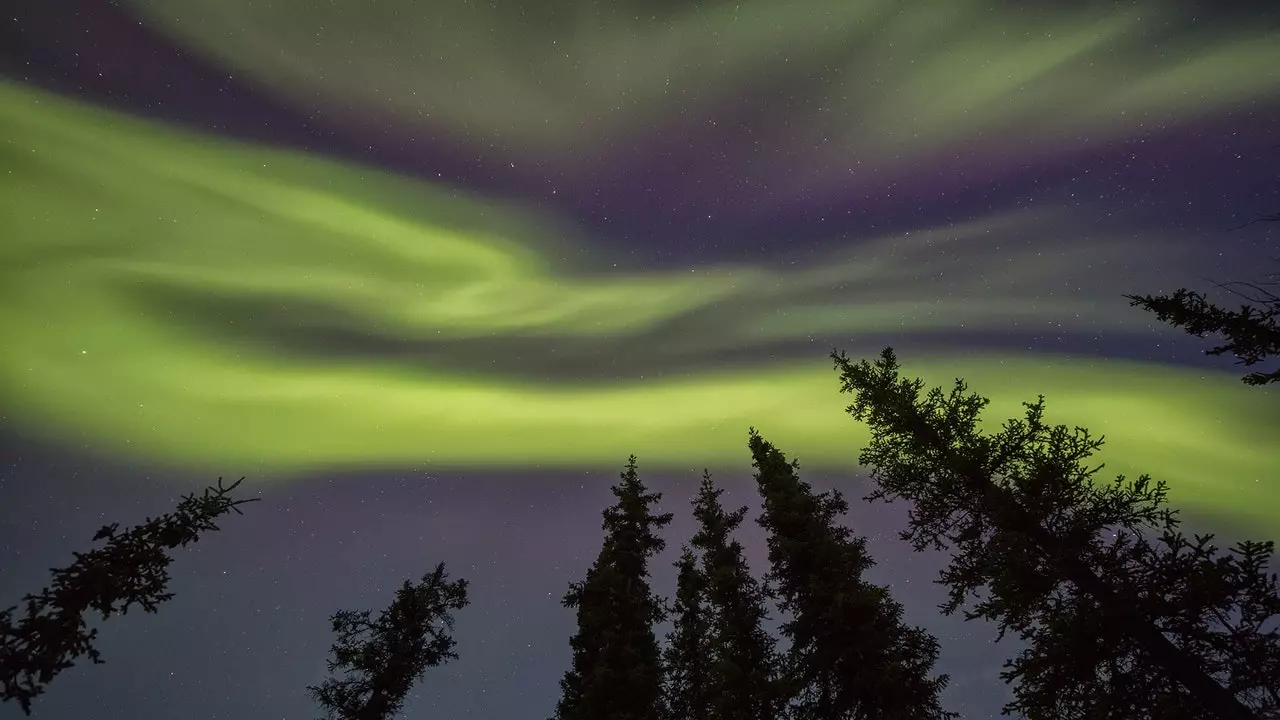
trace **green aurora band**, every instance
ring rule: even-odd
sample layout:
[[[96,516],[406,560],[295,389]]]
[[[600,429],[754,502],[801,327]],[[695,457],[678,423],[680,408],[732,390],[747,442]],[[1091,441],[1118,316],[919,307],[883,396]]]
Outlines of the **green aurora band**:
[[[1121,137],[1219,111],[1280,90],[1280,74],[1262,69],[1280,67],[1280,47],[1268,23],[1201,18],[1177,1],[992,3],[981,0],[902,2],[895,0],[806,0],[802,8],[775,0],[716,2],[510,0],[500,3],[434,0],[427,9],[411,0],[297,0],[287,3],[252,0],[125,0],[143,20],[238,76],[250,77],[309,113],[448,138],[490,158],[533,160],[546,166],[578,166],[675,117],[700,118],[740,96],[742,88],[783,88],[794,101],[785,137],[769,137],[770,148],[844,178],[854,162],[861,173],[914,163],[967,146],[1036,153]]]
[[[401,466],[446,468],[613,467],[634,452],[649,468],[745,470],[745,428],[753,424],[812,468],[849,470],[866,435],[848,417],[825,351],[833,345],[868,356],[880,348],[848,341],[865,334],[1036,327],[1115,332],[1150,327],[1140,312],[1067,294],[1052,302],[1034,301],[1053,277],[1087,277],[1086,263],[1152,265],[1161,254],[1107,237],[1073,243],[1065,223],[1015,215],[884,239],[804,268],[773,269],[727,265],[652,273],[551,265],[568,231],[530,209],[465,197],[456,191],[306,155],[241,145],[130,118],[8,83],[0,85],[0,212],[5,230],[0,242],[0,398],[10,422],[56,441],[182,467],[283,477],[317,469]],[[904,354],[907,370],[941,385],[960,375],[992,401],[992,424],[1019,412],[1019,403],[1046,394],[1051,419],[1108,434],[1107,474],[1149,472],[1170,482],[1183,506],[1273,530],[1280,515],[1280,457],[1273,444],[1280,420],[1275,394],[1241,385],[1237,374],[1113,360],[955,351]],[[445,353],[428,360],[296,352],[289,338],[253,330],[269,310],[292,322],[438,344]],[[539,379],[552,365],[569,372],[599,363],[573,347],[606,354],[637,342],[647,350],[650,373],[643,378]],[[481,341],[543,348],[522,374],[520,358],[448,358],[450,345]],[[1045,231],[1058,256],[1000,246],[998,238]],[[814,340],[809,359],[778,359],[765,352],[771,342]],[[713,361],[703,368],[664,373],[663,361],[699,353]],[[755,351],[764,357],[753,366],[727,369],[714,360]],[[221,317],[199,308],[242,307]],[[972,264],[944,266],[954,257],[977,258]],[[983,275],[995,263],[1006,272]]]

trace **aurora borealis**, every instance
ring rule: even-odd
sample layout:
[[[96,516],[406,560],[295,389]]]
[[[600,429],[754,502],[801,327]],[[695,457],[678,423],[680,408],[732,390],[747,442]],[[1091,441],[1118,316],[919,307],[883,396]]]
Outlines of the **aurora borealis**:
[[[856,358],[894,344],[908,371],[941,385],[958,376],[991,400],[992,427],[1043,393],[1051,420],[1107,435],[1104,475],[1148,473],[1170,482],[1174,503],[1222,530],[1265,533],[1280,526],[1280,411],[1275,391],[1242,386],[1239,367],[1199,355],[1205,345],[1159,325],[1120,296],[1250,277],[1275,248],[1274,229],[1223,230],[1280,204],[1276,178],[1280,51],[1277,13],[1242,3],[1023,4],[844,2],[637,3],[301,2],[226,0],[57,1],[19,10],[0,33],[0,426],[21,444],[163,478],[154,499],[208,475],[249,475],[266,497],[296,498],[341,476],[359,475],[365,504],[423,472],[472,478],[478,487],[544,485],[560,499],[587,474],[604,484],[629,453],[662,478],[690,477],[666,501],[678,513],[703,466],[730,478],[747,476],[746,427],[753,424],[813,473],[852,478],[864,431],[848,419],[826,352],[837,346]],[[0,495],[40,474],[40,462],[20,460]],[[6,520],[0,539],[13,544],[27,526]],[[561,662],[563,638],[554,637],[539,657]],[[554,680],[529,700],[549,708]],[[590,500],[572,501],[573,513],[598,513]]]

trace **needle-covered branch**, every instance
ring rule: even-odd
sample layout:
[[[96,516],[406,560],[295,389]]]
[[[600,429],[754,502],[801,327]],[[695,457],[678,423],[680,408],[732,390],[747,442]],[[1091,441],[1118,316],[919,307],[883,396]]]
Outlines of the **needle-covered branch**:
[[[1243,543],[1223,554],[1206,537],[1189,540],[1179,532],[1176,512],[1167,506],[1167,486],[1146,476],[1105,482],[1095,478],[1101,467],[1088,462],[1103,443],[1083,429],[1048,425],[1044,419],[1044,399],[1026,405],[1025,418],[1009,420],[994,436],[981,433],[977,425],[988,400],[970,392],[961,379],[947,392],[901,376],[894,351],[887,348],[875,362],[852,362],[840,352],[831,353],[845,392],[856,395],[847,412],[870,427],[872,439],[859,457],[878,487],[868,499],[903,499],[913,503],[904,537],[918,549],[929,547],[951,551],[953,560],[940,577],[951,593],[945,613],[967,605],[965,616],[994,620],[1002,634],[1013,630],[1028,648],[1006,666],[1005,679],[1016,683],[1014,701],[1005,709],[1032,718],[1255,718],[1253,710],[1274,708],[1280,679],[1280,585],[1264,571],[1272,543]]]
[[[244,479],[225,487],[219,478],[218,484],[198,495],[185,495],[175,511],[121,532],[117,522],[103,527],[92,537],[94,542],[106,540],[105,546],[85,553],[73,553],[76,561],[64,568],[52,569],[53,584],[34,595],[25,595],[21,613],[16,605],[0,613],[0,699],[17,701],[24,713],[30,714],[32,700],[43,692],[52,679],[84,655],[97,665],[103,662],[94,642],[98,630],[87,628],[86,614],[92,610],[105,619],[136,606],[149,613],[157,612],[158,606],[174,596],[166,590],[170,577],[167,569],[173,560],[168,551],[197,542],[201,533],[219,530],[216,520],[229,512],[241,513],[239,506],[258,499],[233,500],[231,494]]]
[[[1233,355],[1243,367],[1251,367],[1268,359],[1280,357],[1280,297],[1276,290],[1280,285],[1280,273],[1273,273],[1268,281],[1255,283],[1239,282],[1218,284],[1219,288],[1250,301],[1237,311],[1224,309],[1208,301],[1204,294],[1184,288],[1177,289],[1171,296],[1125,295],[1131,306],[1138,306],[1155,314],[1158,320],[1183,329],[1189,334],[1199,338],[1214,335],[1224,338],[1226,342],[1204,351],[1209,356]],[[1269,372],[1250,372],[1241,379],[1245,384],[1258,386],[1280,381],[1280,368]]]
[[[399,713],[409,692],[427,670],[457,658],[454,648],[452,611],[461,609],[468,604],[466,579],[448,581],[443,562],[416,584],[405,581],[397,591],[393,602],[373,620],[371,611],[342,610],[332,616],[332,630],[338,637],[332,648],[333,658],[327,663],[330,673],[342,673],[342,677],[330,677],[319,686],[308,686],[308,690],[325,712],[327,720],[389,720]]]

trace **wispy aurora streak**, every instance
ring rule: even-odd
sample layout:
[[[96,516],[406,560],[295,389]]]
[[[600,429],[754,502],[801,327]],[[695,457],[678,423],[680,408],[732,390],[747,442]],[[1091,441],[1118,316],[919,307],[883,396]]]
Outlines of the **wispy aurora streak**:
[[[11,417],[52,437],[147,459],[227,471],[294,473],[317,468],[429,463],[437,467],[611,466],[634,452],[650,467],[742,469],[744,428],[753,423],[812,467],[849,469],[865,436],[846,416],[825,351],[834,344],[861,354],[856,335],[892,329],[903,336],[962,326],[969,330],[1065,322],[1066,328],[1119,331],[1136,318],[1086,298],[1033,301],[1053,275],[1083,275],[1082,262],[1119,261],[1138,251],[1130,240],[1060,253],[1050,265],[1036,248],[998,250],[1002,238],[1039,231],[1028,218],[1008,215],[966,227],[896,237],[807,269],[787,271],[729,266],[646,274],[560,273],[538,249],[553,226],[529,212],[456,196],[454,192],[312,157],[236,145],[126,118],[11,85],[0,85],[0,197],[6,232],[0,242],[0,394]],[[1080,424],[1109,435],[1109,472],[1149,472],[1172,481],[1183,504],[1269,524],[1278,517],[1280,464],[1272,445],[1280,416],[1270,395],[1241,385],[1235,375],[1113,361],[954,352],[907,355],[908,370],[943,384],[959,374],[993,400],[992,421],[1017,412],[1019,403],[1045,393],[1053,421]],[[327,331],[358,328],[370,336],[434,343],[445,350],[432,359],[299,352],[295,338],[266,335],[254,326],[270,313]],[[565,380],[639,338],[653,375],[643,378]],[[542,348],[522,371],[449,348],[478,338]],[[664,374],[676,360],[732,354],[758,355],[756,366],[733,371],[709,367]],[[803,360],[775,359],[767,351],[770,341],[817,338]],[[930,266],[949,249],[980,261],[942,276]],[[238,307],[216,318],[198,308]],[[983,275],[995,261],[1015,271]],[[561,378],[537,377],[555,363]]]
[[[127,0],[140,17],[238,75],[250,76],[309,111],[343,115],[361,124],[373,116],[404,131],[441,133],[479,153],[571,167],[592,156],[605,157],[635,134],[673,117],[697,117],[742,94],[742,88],[784,87],[795,101],[786,137],[769,137],[770,148],[806,152],[832,176],[846,179],[852,162],[864,173],[969,148],[1044,151],[1100,142],[1217,111],[1280,89],[1280,75],[1262,70],[1280,66],[1280,47],[1265,24],[1206,22],[1175,2],[993,4],[976,0],[904,3],[893,0],[808,0],[802,9],[774,0],[683,3],[630,0],[588,4],[577,0],[517,0],[500,4],[439,0],[426,9],[410,0],[322,0],[270,3],[253,0]]]

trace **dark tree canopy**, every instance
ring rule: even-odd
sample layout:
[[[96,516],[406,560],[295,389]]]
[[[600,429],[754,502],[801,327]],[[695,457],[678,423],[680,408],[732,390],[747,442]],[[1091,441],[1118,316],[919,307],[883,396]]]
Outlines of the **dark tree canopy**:
[[[691,549],[686,546],[676,566],[678,571],[676,592],[672,618],[673,628],[667,635],[668,645],[663,654],[665,672],[664,691],[664,720],[710,720],[712,704],[710,642],[713,621],[706,600],[706,580]]]
[[[342,610],[331,616],[333,632],[339,636],[331,650],[333,657],[328,663],[329,673],[342,672],[344,676],[327,678],[320,686],[306,688],[325,712],[327,720],[389,720],[399,714],[407,695],[427,670],[457,658],[454,648],[452,611],[459,610],[468,604],[466,579],[449,580],[442,562],[415,585],[406,580],[397,591],[391,604],[374,621],[371,611]]]
[[[1155,314],[1158,320],[1183,329],[1189,334],[1199,338],[1214,335],[1224,338],[1226,342],[1204,351],[1209,356],[1233,355],[1241,366],[1250,367],[1266,360],[1280,357],[1280,297],[1274,288],[1280,287],[1280,273],[1273,273],[1268,281],[1257,283],[1227,283],[1219,287],[1248,301],[1237,310],[1224,309],[1208,301],[1204,294],[1184,288],[1177,289],[1172,295],[1125,295],[1131,306],[1138,306]],[[1246,384],[1258,386],[1280,381],[1280,367],[1268,372],[1250,372],[1241,379]]]
[[[746,506],[726,513],[719,500],[724,490],[716,488],[709,474],[705,472],[693,505],[698,528],[690,543],[702,554],[702,576],[712,620],[707,652],[710,662],[709,685],[712,698],[710,719],[715,720],[774,720],[784,699],[777,676],[777,660],[774,640],[762,626],[768,617],[766,591],[751,574],[740,543],[731,537],[746,515]]]
[[[572,584],[562,603],[577,610],[578,630],[570,640],[573,663],[561,681],[562,694],[555,711],[555,720],[660,720],[663,713],[663,682],[662,661],[653,626],[665,619],[664,601],[654,596],[648,582],[647,561],[666,547],[655,531],[671,522],[672,514],[655,514],[653,510],[662,495],[649,492],[637,477],[635,456],[631,456],[618,484],[611,488],[618,501],[603,512],[605,536],[601,550],[584,581]]]
[[[839,491],[817,493],[797,476],[798,462],[791,462],[752,428],[749,442],[764,507],[759,523],[769,532],[770,581],[781,610],[791,616],[782,626],[782,634],[791,641],[786,669],[791,716],[797,720],[923,720],[956,717],[942,709],[939,694],[948,681],[946,675],[930,677],[939,652],[937,640],[922,629],[904,625],[901,608],[885,588],[866,582],[861,575],[874,564],[866,550],[866,541],[836,522],[849,508]]]
[[[845,391],[857,396],[847,412],[870,427],[872,439],[859,458],[878,486],[869,499],[911,501],[910,524],[901,537],[918,549],[950,550],[954,558],[940,579],[951,591],[946,614],[969,604],[965,617],[995,620],[1002,635],[1012,629],[1028,648],[1008,663],[1002,677],[1015,684],[1015,699],[1005,710],[1034,719],[1255,718],[1254,711],[1280,707],[1280,592],[1276,576],[1265,574],[1272,543],[1243,542],[1223,554],[1208,536],[1188,539],[1179,532],[1176,512],[1166,506],[1167,486],[1144,476],[1132,481],[1097,482],[1098,467],[1086,462],[1103,444],[1084,429],[1046,424],[1043,399],[1027,406],[1024,420],[1009,420],[998,434],[983,435],[977,426],[986,401],[957,380],[949,394],[937,387],[922,395],[923,381],[901,378],[895,354],[887,348],[876,362],[851,363],[842,353],[832,352]]]
[[[0,685],[4,701],[16,700],[24,713],[30,714],[32,700],[43,692],[52,679],[84,655],[97,665],[103,662],[94,642],[98,629],[88,630],[85,615],[89,611],[99,612],[104,620],[116,614],[124,614],[135,605],[150,613],[156,613],[160,604],[174,597],[166,590],[170,577],[167,569],[173,560],[168,551],[197,542],[201,533],[218,530],[215,520],[230,512],[241,513],[239,506],[257,499],[233,500],[230,495],[243,479],[224,487],[220,478],[217,486],[207,488],[202,495],[184,495],[175,512],[147,520],[121,533],[117,522],[103,527],[91,538],[95,542],[106,539],[106,546],[84,553],[73,553],[76,561],[67,567],[53,570],[53,584],[37,594],[24,596],[25,610],[19,615],[17,605],[0,612]]]

